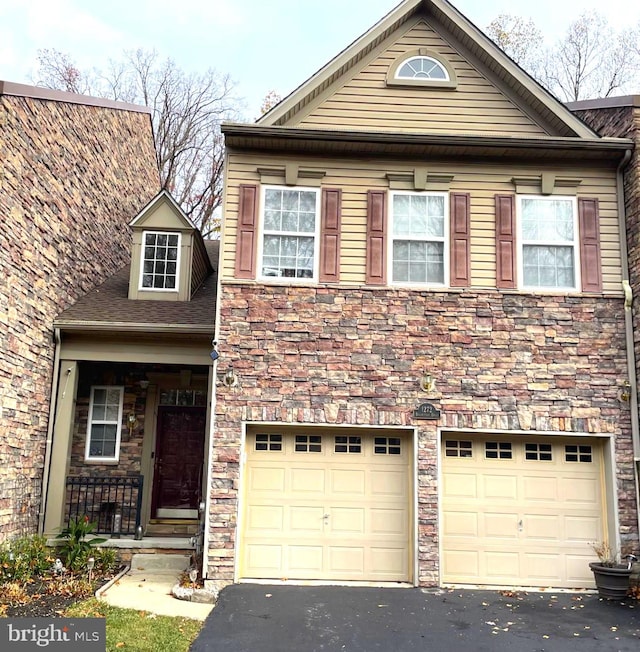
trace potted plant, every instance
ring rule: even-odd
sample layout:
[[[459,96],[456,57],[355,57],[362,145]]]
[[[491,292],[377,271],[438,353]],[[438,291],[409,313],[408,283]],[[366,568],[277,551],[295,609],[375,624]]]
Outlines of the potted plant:
[[[633,563],[636,559],[634,555],[627,555],[625,564],[621,562],[619,555],[614,554],[607,542],[599,542],[592,546],[598,557],[598,561],[589,563],[589,565],[594,574],[597,589],[600,597],[611,600],[621,600],[625,598],[628,592]]]

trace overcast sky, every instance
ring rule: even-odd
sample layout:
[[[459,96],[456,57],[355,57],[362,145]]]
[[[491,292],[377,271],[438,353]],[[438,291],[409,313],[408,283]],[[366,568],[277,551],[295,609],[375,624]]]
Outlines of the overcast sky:
[[[201,72],[211,68],[230,74],[235,81],[238,95],[246,98],[246,118],[255,119],[262,99],[271,88],[285,96],[397,5],[393,0],[0,0],[0,80],[32,84],[38,48],[52,48],[68,53],[80,68],[105,68],[109,58],[118,59],[124,49],[156,49],[164,58],[171,57],[185,71]],[[552,42],[561,36],[571,21],[584,11],[600,10],[614,27],[632,26],[640,21],[640,2],[635,0],[516,0],[453,0],[454,6],[483,30],[499,13],[509,13],[533,19]]]

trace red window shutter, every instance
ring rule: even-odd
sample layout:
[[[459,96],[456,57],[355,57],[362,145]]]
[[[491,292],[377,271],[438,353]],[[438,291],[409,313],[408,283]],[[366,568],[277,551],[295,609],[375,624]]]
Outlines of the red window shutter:
[[[386,211],[386,191],[369,190],[368,194],[367,215],[367,240],[366,263],[366,284],[386,285],[386,224],[387,220]]]
[[[257,203],[258,187],[254,185],[240,185],[238,221],[236,244],[235,277],[241,279],[253,279],[256,275],[256,249]]]
[[[580,244],[580,252],[582,287],[583,292],[602,292],[601,254],[600,249],[599,210],[598,199],[578,198],[578,209]]]
[[[450,255],[450,286],[455,287],[468,287],[470,283],[470,193],[450,193],[450,230],[451,234]]]
[[[323,189],[322,194],[320,252],[320,269],[319,278],[320,282],[338,282],[340,278],[340,247],[341,225],[341,189]]]
[[[516,288],[516,265],[515,242],[515,197],[511,195],[495,195],[496,224],[496,256],[497,288]]]

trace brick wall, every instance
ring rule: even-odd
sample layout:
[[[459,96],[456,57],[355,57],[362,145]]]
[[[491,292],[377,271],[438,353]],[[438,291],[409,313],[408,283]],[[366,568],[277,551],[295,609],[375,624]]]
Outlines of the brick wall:
[[[0,213],[3,222],[0,231],[0,446],[0,538],[15,534],[14,518],[23,502],[20,493],[11,490],[16,478],[29,478],[39,484],[43,464],[54,352],[52,323],[57,314],[129,261],[130,234],[126,224],[160,190],[149,115],[140,112],[3,94],[0,98]]]
[[[415,292],[399,289],[341,289],[269,287],[230,284],[222,286],[219,347],[223,362],[231,362],[241,381],[237,388],[218,387],[217,393],[208,575],[219,582],[233,579],[241,422],[418,426],[419,580],[424,586],[438,582],[438,544],[437,427],[614,434],[616,442],[621,538],[637,549],[637,524],[629,407],[617,399],[622,381],[627,377],[622,299],[555,296],[530,296],[493,292]],[[443,413],[439,422],[414,421],[411,410],[427,399],[436,404]],[[425,371],[431,372],[437,383],[435,394],[426,399],[417,382]]]

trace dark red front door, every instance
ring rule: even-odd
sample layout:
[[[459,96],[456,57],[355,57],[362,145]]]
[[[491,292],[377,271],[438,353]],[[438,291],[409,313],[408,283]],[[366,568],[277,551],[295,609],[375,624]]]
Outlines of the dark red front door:
[[[152,511],[155,517],[194,517],[200,500],[204,452],[204,440],[206,421],[206,409],[199,407],[160,407],[158,415],[157,438],[155,456]]]

